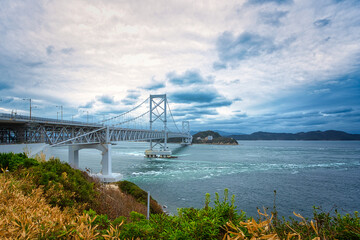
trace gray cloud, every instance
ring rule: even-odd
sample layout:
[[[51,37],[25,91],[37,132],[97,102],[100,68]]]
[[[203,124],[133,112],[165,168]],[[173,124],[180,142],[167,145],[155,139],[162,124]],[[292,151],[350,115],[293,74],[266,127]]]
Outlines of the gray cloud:
[[[213,69],[216,70],[226,69],[227,67],[227,65],[223,63],[219,62],[214,62],[213,65]]]
[[[317,20],[313,23],[315,27],[320,28],[324,27],[330,24],[331,22],[331,20],[326,18],[322,19]]]
[[[139,92],[135,92],[129,91],[128,90],[129,94],[127,94],[126,98],[136,100],[139,98],[140,94]]]
[[[108,104],[114,104],[115,102],[114,103],[114,98],[110,96],[102,95],[104,96],[98,97],[97,96],[97,100],[103,103]]]
[[[150,84],[146,86],[142,87],[142,89],[147,90],[157,90],[165,87],[165,84],[161,82],[155,82],[157,81],[153,82]]]
[[[41,61],[37,61],[35,62],[23,62],[24,65],[28,67],[33,68],[40,66],[44,64],[45,63]]]
[[[220,95],[216,97],[221,98],[220,100],[217,99],[209,103],[198,104],[194,106],[201,108],[215,108],[219,107],[230,106],[233,102],[229,100],[227,100],[223,98]]]
[[[264,23],[267,24],[275,26],[279,26],[281,22],[280,23],[281,18],[285,17],[288,13],[288,11],[275,11],[271,12],[260,12],[259,15],[259,20]]]
[[[353,108],[343,108],[339,109],[336,109],[324,111],[322,111],[322,113],[327,114],[335,114],[348,113],[353,111]]]
[[[177,103],[186,104],[188,107],[177,108],[174,116],[181,116],[187,119],[190,117],[195,117],[195,116],[199,118],[204,115],[217,115],[218,113],[216,109],[220,107],[227,107],[231,105],[232,101],[228,100],[217,91],[211,84],[215,81],[209,77],[207,79],[202,76],[197,70],[187,70],[183,74],[179,74],[172,73],[167,75],[169,82],[178,86],[185,86],[185,88],[180,88],[176,91],[168,95],[172,103]],[[190,88],[186,86],[191,86]]]
[[[253,33],[245,32],[236,37],[230,32],[225,32],[218,38],[216,46],[220,60],[224,63],[234,61],[238,61],[263,54],[267,54],[271,53],[277,49],[272,39],[258,35]]]
[[[61,50],[61,51],[63,54],[70,55],[75,51],[73,48],[64,48],[62,49]]]
[[[249,116],[245,113],[239,113],[234,115],[238,118],[245,118]]]
[[[87,108],[88,109],[93,107],[95,103],[95,101],[93,100],[89,102],[88,102],[84,105],[79,106],[79,108]]]
[[[14,97],[3,97],[1,98],[0,99],[1,100],[0,104],[6,104],[14,102]]]
[[[248,3],[253,4],[264,4],[269,3],[284,4],[288,4],[293,3],[293,0],[248,0]]]
[[[177,110],[174,114],[173,112],[173,116],[187,116],[185,117],[192,116],[196,116],[200,118],[201,116],[206,115],[216,115],[218,114],[216,110],[214,109],[202,109],[190,108],[186,108],[184,109],[177,109]]]
[[[128,106],[130,105],[134,105],[136,102],[136,100],[132,99],[124,99],[120,101],[122,102],[121,103]]]
[[[200,74],[198,70],[188,70],[182,74],[178,74],[175,72],[168,73],[167,76],[166,76],[169,82],[175,85],[179,85],[183,86],[186,85],[199,84],[206,83],[206,81]]]
[[[127,90],[128,94],[126,96],[122,101],[121,99],[121,103],[122,103],[126,105],[134,105],[137,101],[140,96],[140,93],[136,90]]]
[[[302,125],[305,126],[314,126],[323,125],[329,122],[323,119],[312,119],[314,120],[309,120],[301,122]]]
[[[191,91],[181,91],[173,93],[170,96],[172,100],[173,101],[177,103],[209,103],[213,101],[218,97],[220,96],[216,91],[207,89],[194,89]]]
[[[0,90],[9,89],[10,87],[8,84],[0,82]]]
[[[47,55],[50,55],[54,52],[55,48],[54,46],[50,45],[46,48],[46,51]]]

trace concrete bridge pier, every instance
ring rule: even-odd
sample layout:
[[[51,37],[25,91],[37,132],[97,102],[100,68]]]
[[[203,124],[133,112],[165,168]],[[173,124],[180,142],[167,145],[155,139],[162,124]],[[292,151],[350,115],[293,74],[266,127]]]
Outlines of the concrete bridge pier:
[[[74,168],[79,168],[79,151],[82,149],[96,149],[102,152],[102,158],[101,162],[102,168],[101,172],[97,174],[92,174],[92,176],[99,178],[101,181],[106,182],[114,182],[119,181],[122,177],[122,175],[118,173],[113,173],[112,170],[111,147],[111,143],[106,143],[108,144],[82,144],[70,145],[69,148],[69,164]]]
[[[70,166],[74,168],[79,169],[79,152],[80,148],[79,145],[70,145],[68,151],[68,159]]]

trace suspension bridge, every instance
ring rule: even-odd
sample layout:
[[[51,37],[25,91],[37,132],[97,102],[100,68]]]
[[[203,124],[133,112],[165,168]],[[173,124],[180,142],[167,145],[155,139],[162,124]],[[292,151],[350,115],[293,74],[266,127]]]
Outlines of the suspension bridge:
[[[68,154],[69,164],[75,168],[79,168],[79,151],[82,149],[96,149],[102,151],[102,170],[97,176],[103,181],[107,182],[116,181],[120,178],[120,174],[112,172],[111,150],[111,146],[120,141],[149,141],[149,149],[145,150],[145,157],[157,157],[166,158],[171,157],[172,153],[168,146],[168,139],[175,138],[181,139],[181,145],[189,145],[192,141],[192,137],[190,133],[190,125],[188,121],[183,121],[182,126],[180,130],[172,114],[166,94],[160,95],[150,95],[146,100],[126,111],[95,123],[61,120],[48,118],[34,117],[31,116],[31,104],[30,106],[30,116],[0,113],[0,144],[37,143],[44,143],[48,144],[52,147],[61,146],[68,146]]]

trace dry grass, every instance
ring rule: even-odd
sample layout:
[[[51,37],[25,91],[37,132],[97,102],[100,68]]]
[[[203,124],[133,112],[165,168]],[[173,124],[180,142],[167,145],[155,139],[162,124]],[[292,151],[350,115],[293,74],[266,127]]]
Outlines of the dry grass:
[[[116,184],[108,184],[102,183],[96,178],[89,176],[88,172],[83,172],[84,176],[88,181],[93,183],[98,194],[94,202],[96,204],[88,206],[92,209],[98,214],[104,214],[108,215],[109,219],[113,220],[120,216],[129,217],[131,212],[134,211],[146,215],[147,209],[144,205],[140,203],[132,196],[128,194],[122,192]]]
[[[114,219],[118,217],[118,216],[122,216],[129,217],[131,212],[134,211],[146,215],[147,210],[145,205],[138,203],[134,197],[128,194],[124,193],[119,190],[118,186],[111,184],[99,184],[97,189],[100,193],[96,202],[98,203],[97,206],[94,206],[94,210],[99,214],[107,214],[110,219]]]
[[[20,180],[16,179],[9,174],[4,173],[0,175],[0,239],[83,239],[89,240],[94,239],[119,239],[121,231],[120,230],[122,223],[116,226],[110,225],[109,229],[102,234],[98,231],[98,226],[93,224],[95,219],[86,214],[77,211],[73,209],[66,209],[62,210],[57,207],[53,207],[48,204],[45,199],[41,188],[35,189],[26,194],[22,191],[23,187],[32,183],[28,180]],[[120,194],[120,191],[112,190],[109,192]],[[125,196],[126,201],[134,201]],[[107,192],[108,188],[104,187],[104,191]],[[111,204],[111,201],[107,201],[107,204]]]
[[[35,159],[39,162],[46,162],[46,155],[42,150],[41,152],[35,155],[34,159]],[[29,156],[28,154],[27,156]]]
[[[264,214],[258,208],[258,212],[260,219],[257,223],[253,218],[248,220],[245,222],[242,221],[237,225],[231,222],[228,222],[225,227],[227,231],[224,236],[223,240],[249,240],[247,239],[254,240],[266,239],[271,240],[279,240],[281,239],[276,232],[274,227],[272,224],[273,215],[269,216],[264,208]],[[302,215],[294,213],[294,215],[302,220],[301,225],[306,226],[309,231],[313,231],[316,233],[316,237],[312,238],[312,240],[328,239],[325,237],[320,239],[319,230],[317,224],[312,221],[308,222]],[[287,224],[286,224],[289,230],[285,234],[287,240],[295,239],[302,240],[301,234],[297,232]]]
[[[51,237],[69,239],[93,239],[97,237],[96,228],[91,226],[92,219],[87,215],[75,213],[66,209],[63,211],[56,207],[52,207],[46,202],[41,189],[35,189],[30,193],[26,195],[21,191],[24,185],[32,184],[25,180],[16,180],[8,174],[0,174],[0,239],[36,239],[41,238],[46,239]]]
[[[238,226],[233,223],[229,221],[226,225],[227,234],[225,234],[223,239],[231,240],[244,239],[249,239],[253,240],[262,239],[276,240],[280,239],[277,234],[272,231],[272,227],[271,223],[272,219],[272,216],[270,217],[267,215],[265,210],[263,214],[258,209],[259,216],[265,217],[264,221],[260,219],[258,223],[254,219],[250,219],[245,222],[241,221]]]

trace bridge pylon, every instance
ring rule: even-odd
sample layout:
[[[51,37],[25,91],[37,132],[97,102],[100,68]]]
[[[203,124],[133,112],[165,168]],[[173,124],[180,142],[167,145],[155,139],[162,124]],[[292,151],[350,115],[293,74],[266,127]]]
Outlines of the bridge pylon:
[[[182,144],[182,146],[191,145],[192,141],[192,137],[190,133],[190,122],[188,121],[183,121],[182,124],[182,133],[185,133],[190,137],[182,138],[181,146]]]
[[[167,144],[168,135],[167,126],[167,97],[165,93],[160,95],[150,95],[150,121],[149,119],[150,127],[150,131],[154,130],[153,129],[153,125],[155,122],[159,122],[163,124],[163,129],[161,130],[164,134],[164,138],[163,143],[160,139],[156,140],[150,139],[150,149],[145,151],[145,157],[171,157],[172,152],[168,149]],[[158,145],[159,149],[155,149],[153,148]]]

